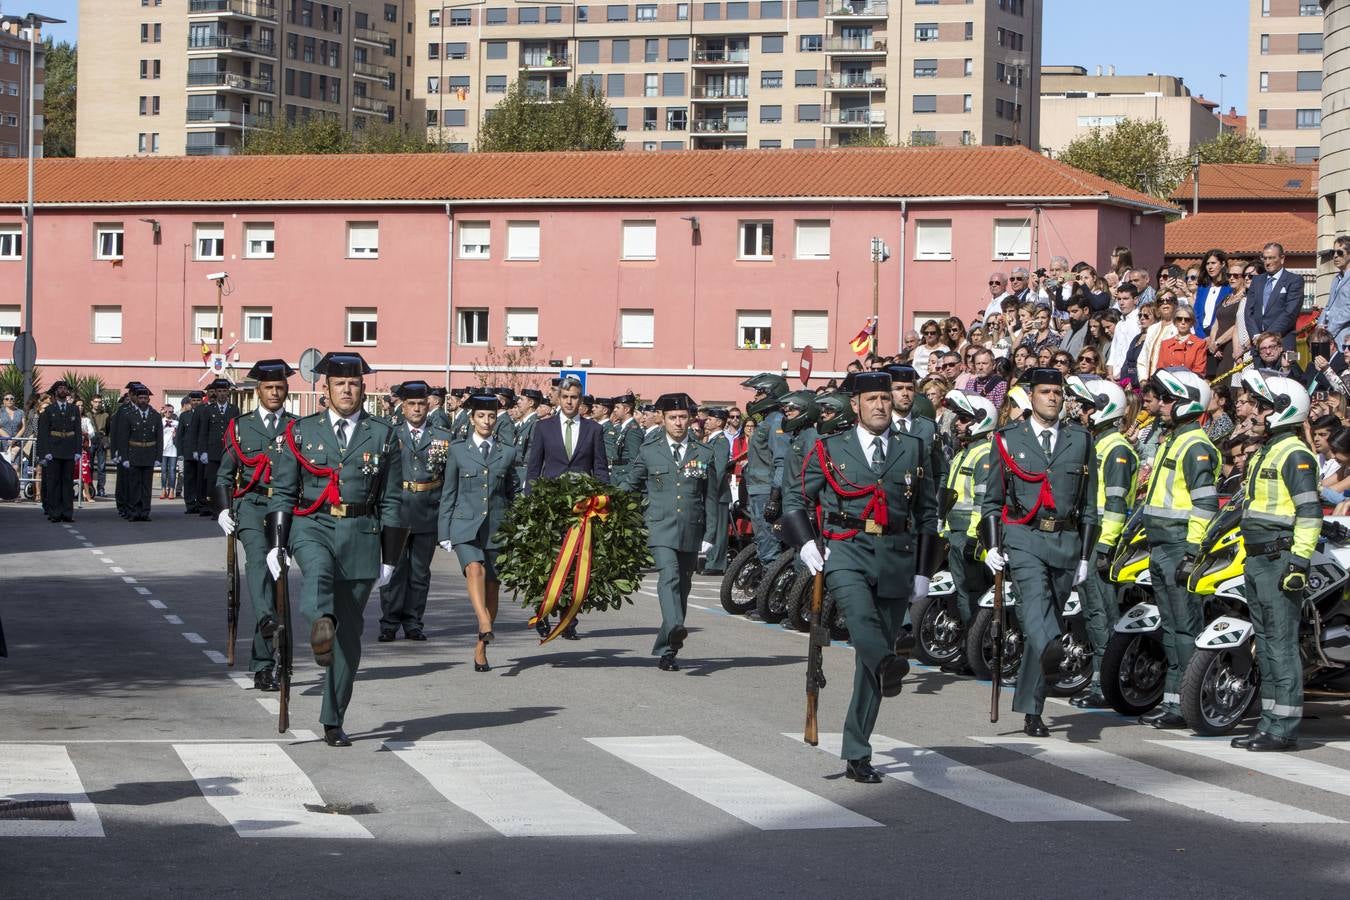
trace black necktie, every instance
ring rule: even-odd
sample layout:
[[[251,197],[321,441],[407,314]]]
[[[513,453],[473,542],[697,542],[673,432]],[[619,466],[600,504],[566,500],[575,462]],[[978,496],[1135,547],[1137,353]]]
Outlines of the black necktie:
[[[481,442],[479,446],[484,462],[488,460],[490,452],[491,443],[485,440]]]
[[[347,443],[346,431],[348,424],[347,419],[340,419],[337,425],[337,436],[340,448],[345,450]]]
[[[679,444],[672,443],[672,450],[674,461],[677,465],[681,462],[681,449]]]
[[[872,444],[873,450],[871,458],[871,465],[874,472],[878,474],[881,472],[885,457],[882,438],[879,436],[873,438]]]

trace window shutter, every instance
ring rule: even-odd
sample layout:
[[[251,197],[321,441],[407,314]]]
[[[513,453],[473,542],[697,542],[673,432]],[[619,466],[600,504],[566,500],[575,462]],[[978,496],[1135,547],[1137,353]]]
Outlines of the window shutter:
[[[538,309],[508,309],[506,314],[507,342],[513,344],[533,343],[538,341]]]
[[[650,310],[623,310],[620,314],[621,345],[625,347],[652,347],[654,343],[654,312]]]
[[[994,235],[994,259],[1025,259],[1030,257],[1030,241],[1031,231],[1029,219],[996,219]]]
[[[916,229],[916,259],[951,259],[951,220],[919,220]]]
[[[507,258],[514,260],[539,260],[539,222],[508,222],[508,239]]]
[[[800,259],[828,259],[830,254],[830,221],[798,221],[796,229],[796,256]]]
[[[623,239],[622,258],[627,259],[654,260],[656,256],[656,225],[654,221],[632,221],[623,223]]]
[[[813,311],[809,312],[793,312],[793,348],[797,350],[810,346],[815,350],[825,350],[828,346],[828,316],[826,312]]]

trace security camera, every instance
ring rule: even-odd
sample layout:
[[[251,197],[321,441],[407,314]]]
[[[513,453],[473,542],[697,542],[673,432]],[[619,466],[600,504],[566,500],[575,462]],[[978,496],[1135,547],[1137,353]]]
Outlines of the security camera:
[[[206,276],[207,280],[212,281],[218,281],[226,279],[228,276],[228,272],[216,272],[218,273],[213,273]]]

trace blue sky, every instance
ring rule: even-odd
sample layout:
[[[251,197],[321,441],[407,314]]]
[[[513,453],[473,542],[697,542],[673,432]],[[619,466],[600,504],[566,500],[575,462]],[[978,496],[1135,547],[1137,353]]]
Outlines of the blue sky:
[[[1141,74],[1149,72],[1180,75],[1192,91],[1219,100],[1219,72],[1225,73],[1223,96],[1224,106],[1235,105],[1241,113],[1246,111],[1247,7],[1245,0],[1116,0],[1045,0],[1042,64],[1079,64],[1093,71],[1096,65],[1116,65],[1118,74]],[[33,11],[69,20],[69,25],[54,26],[50,32],[59,39],[76,40],[77,0],[0,0],[0,9],[13,15]]]

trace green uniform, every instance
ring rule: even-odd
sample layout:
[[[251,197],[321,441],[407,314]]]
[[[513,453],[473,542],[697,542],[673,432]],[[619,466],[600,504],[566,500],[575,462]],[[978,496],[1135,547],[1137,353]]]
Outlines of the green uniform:
[[[381,527],[398,528],[401,522],[402,477],[401,454],[392,428],[385,421],[362,412],[344,447],[340,449],[330,410],[301,418],[290,426],[295,446],[312,466],[336,470],[341,506],[323,505],[303,516],[329,485],[329,478],[308,472],[285,443],[275,454],[270,512],[298,510],[291,527],[288,552],[303,574],[301,610],[310,623],[327,614],[337,623],[332,662],[324,678],[320,721],[326,726],[342,726],[360,660],[364,609],[381,567]]]
[[[642,443],[643,429],[637,424],[636,419],[630,417],[627,421],[612,428],[611,434],[613,447],[608,441],[605,448],[610,466],[611,484],[622,484],[626,482],[628,469],[637,455]]]
[[[1002,552],[1008,557],[1005,571],[1014,584],[1018,599],[1018,616],[1024,636],[1024,648],[1012,709],[1027,715],[1041,715],[1047,690],[1041,655],[1061,634],[1060,613],[1072,590],[1082,551],[1079,528],[1098,524],[1096,506],[1088,501],[1096,494],[1096,471],[1092,436],[1086,429],[1068,422],[1059,423],[1048,457],[1039,436],[1040,426],[1031,420],[1019,420],[1000,428],[995,437],[1002,440],[1012,461],[1029,476],[1047,473],[1055,505],[1036,509],[1041,484],[1022,480],[1003,463],[996,442],[990,458],[989,479],[981,509],[982,517],[1002,516],[1004,523]],[[1014,523],[1036,510],[1024,525]]]
[[[1261,717],[1258,730],[1282,738],[1296,738],[1302,717],[1303,677],[1299,640],[1303,595],[1286,593],[1280,586],[1290,561],[1296,561],[1307,570],[1323,523],[1319,492],[1317,461],[1294,431],[1276,432],[1248,466],[1246,497],[1240,528],[1247,554],[1244,575],[1246,597],[1255,632],[1256,654],[1260,673]]]
[[[948,542],[948,568],[954,584],[961,623],[968,626],[975,616],[975,606],[978,599],[988,588],[990,580],[987,567],[975,561],[978,526],[982,516],[981,507],[988,485],[992,445],[990,437],[981,437],[962,448],[953,461],[946,480],[946,501],[952,505],[945,518],[944,535]]]
[[[935,485],[927,469],[928,451],[917,437],[892,431],[883,437],[883,457],[877,472],[871,461],[873,450],[863,448],[857,427],[822,439],[832,464],[829,478],[842,487],[880,487],[885,493],[888,521],[884,534],[868,534],[861,520],[870,497],[844,498],[832,488],[817,454],[808,454],[801,486],[785,492],[785,512],[803,508],[813,517],[820,506],[829,555],[824,568],[828,590],[843,612],[855,652],[855,675],[852,695],[844,725],[841,758],[852,760],[871,756],[870,738],[881,702],[879,666],[894,654],[896,639],[913,590],[919,534],[936,534],[938,526]]]
[[[753,535],[759,558],[765,564],[774,560],[782,551],[782,546],[764,516],[765,506],[774,490],[784,490],[784,476],[790,441],[782,428],[783,414],[775,408],[767,413],[756,428],[747,445],[747,458],[742,474],[745,482]],[[793,493],[800,488],[789,485],[786,493]]]
[[[712,449],[720,474],[716,484],[717,492],[717,510],[711,543],[714,545],[705,558],[704,574],[724,574],[728,564],[729,514],[731,499],[730,476],[731,472],[730,455],[730,442],[724,431],[718,430],[705,443]]]
[[[430,425],[429,415],[414,440],[411,426],[406,421],[395,429],[400,451],[402,474],[401,524],[410,530],[405,550],[389,583],[380,588],[381,630],[404,630],[405,635],[421,631],[430,583],[430,568],[437,542],[437,523],[444,470],[451,440],[449,431]]]
[[[229,487],[235,498],[232,505],[236,526],[234,537],[243,545],[245,554],[245,574],[255,621],[250,670],[256,672],[268,668],[273,660],[272,642],[262,636],[258,624],[267,616],[273,616],[275,611],[274,584],[266,564],[266,557],[269,549],[264,524],[268,509],[271,478],[267,462],[271,462],[279,451],[286,452],[283,437],[286,426],[297,417],[283,409],[276,414],[273,427],[268,427],[264,407],[234,419],[234,434],[239,450],[254,461],[250,466],[241,460],[232,442],[228,441],[217,475],[217,484]]]
[[[452,444],[446,464],[437,520],[437,541],[451,541],[462,572],[471,562],[483,562],[488,580],[499,581],[495,566],[499,546],[496,540],[496,533],[507,510],[517,494],[520,486],[516,474],[514,448],[498,440],[488,438],[488,451],[485,457],[475,435],[466,440]]]
[[[125,499],[128,516],[133,521],[148,521],[150,512],[154,467],[163,457],[163,421],[160,414],[148,406],[143,410],[132,405],[117,421],[110,441],[119,459],[119,477],[127,480]]]
[[[512,445],[516,444],[517,428],[515,423],[507,412],[501,410],[498,414],[493,431],[493,439]]]
[[[711,542],[716,525],[718,505],[718,485],[725,475],[712,448],[687,436],[677,456],[672,442],[662,428],[661,437],[643,444],[628,471],[623,486],[629,490],[643,491],[647,497],[645,514],[648,531],[648,541],[658,574],[658,594],[663,622],[654,643],[652,653],[658,657],[678,649],[670,646],[671,631],[684,624],[688,598],[701,544]]]
[[[129,515],[129,498],[130,478],[120,464],[120,459],[114,450],[114,459],[116,463],[117,477],[114,493],[115,504],[119,515],[125,517]],[[129,398],[121,401],[110,417],[109,421],[110,435],[120,427],[119,423],[121,419],[134,405]],[[195,506],[188,510],[195,513],[199,507]],[[199,489],[201,485],[194,485],[194,493]]]
[[[451,426],[451,420],[446,410],[440,405],[429,410],[425,423],[427,425],[449,431]]]
[[[197,512],[201,501],[199,496],[200,484],[200,475],[193,421],[199,406],[194,406],[180,414],[178,427],[175,431],[174,441],[183,466],[181,489],[186,511],[191,514]],[[110,419],[110,430],[113,423]],[[113,418],[118,414],[115,410]]]
[[[911,410],[908,428],[904,425],[905,420],[893,414],[893,426],[896,431],[913,434],[921,440],[930,456],[927,466],[935,476],[935,483],[939,485],[945,484],[949,468],[946,457],[942,452],[937,423],[934,419]]]
[[[1180,683],[1194,650],[1194,641],[1203,626],[1202,604],[1192,602],[1186,585],[1177,583],[1176,571],[1186,555],[1196,556],[1210,521],[1217,513],[1217,479],[1220,455],[1197,420],[1180,424],[1162,444],[1156,456],[1145,501],[1144,525],[1150,556],[1151,585],[1159,608],[1167,668],[1160,712],[1180,714]]]
[[[526,480],[526,471],[530,448],[533,437],[533,432],[539,420],[538,411],[531,411],[516,424],[516,435],[515,439],[516,451],[517,480],[522,486]]]
[[[466,409],[461,408],[455,415],[449,428],[452,436],[452,441],[464,441],[472,430],[469,413]]]
[[[1131,506],[1137,493],[1138,455],[1113,422],[1103,426],[1095,443],[1097,470],[1097,489],[1095,502],[1102,529],[1094,552],[1098,555],[1111,556],[1123,531]],[[1080,587],[1086,633],[1094,651],[1093,688],[1099,687],[1101,663],[1118,613],[1114,585],[1102,575],[1095,566],[1090,567],[1086,580]]]
[[[74,486],[77,475],[75,461],[81,452],[82,436],[80,415],[73,398],[61,403],[55,400],[38,416],[35,457],[43,467],[43,486],[42,503],[46,514],[50,517],[72,518],[74,508]],[[124,469],[119,474],[118,484],[122,484]]]

